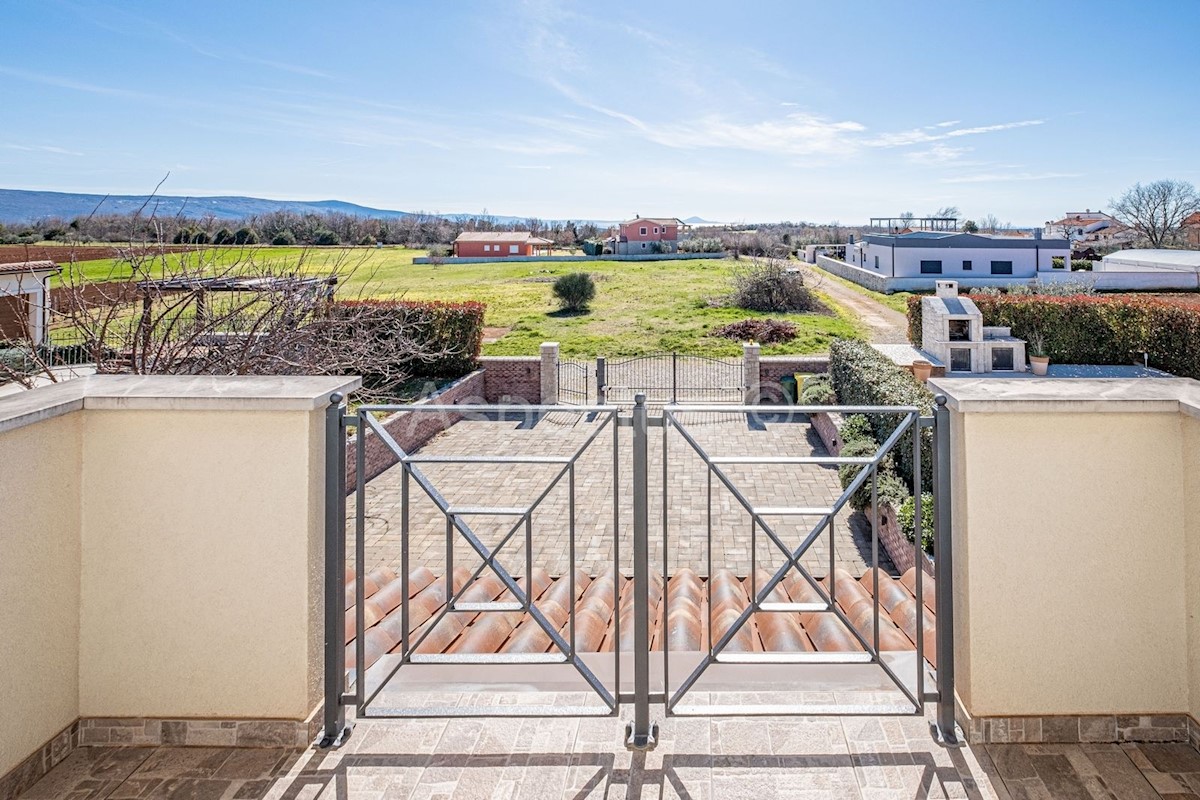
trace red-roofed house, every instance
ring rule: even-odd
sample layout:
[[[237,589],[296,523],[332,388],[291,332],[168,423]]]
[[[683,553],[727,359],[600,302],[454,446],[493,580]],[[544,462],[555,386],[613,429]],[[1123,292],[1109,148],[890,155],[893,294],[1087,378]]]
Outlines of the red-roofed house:
[[[503,232],[465,232],[459,235],[454,242],[454,256],[459,257],[488,257],[503,258],[521,256],[549,255],[553,244],[551,240],[535,236],[529,231]]]
[[[1194,212],[1183,220],[1183,232],[1186,245],[1191,248],[1200,248],[1200,212]]]
[[[676,253],[682,233],[690,227],[677,218],[643,218],[639,216],[620,223],[617,235],[614,237],[613,250],[618,255],[633,255],[657,253]]]

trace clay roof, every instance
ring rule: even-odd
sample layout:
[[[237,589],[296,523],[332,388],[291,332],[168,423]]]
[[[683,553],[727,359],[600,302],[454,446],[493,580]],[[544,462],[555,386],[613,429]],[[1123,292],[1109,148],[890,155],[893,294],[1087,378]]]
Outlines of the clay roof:
[[[632,632],[632,579],[619,577],[620,630],[615,630],[613,571],[592,579],[577,569],[575,577],[576,596],[571,598],[568,577],[553,578],[536,567],[533,572],[534,605],[566,636],[570,603],[576,606],[576,641],[579,652],[612,652],[614,648],[629,649]],[[548,652],[553,642],[528,614],[520,612],[450,612],[420,646],[418,652],[467,654]],[[830,613],[775,612],[757,612],[740,630],[727,648],[732,652],[791,651],[848,652],[862,649],[836,616]],[[708,649],[706,625],[709,613],[704,578],[685,568],[674,575],[667,584],[669,617],[665,632],[662,623],[663,578],[654,574],[651,591],[652,650],[662,650],[665,639],[673,650],[696,652]],[[915,598],[915,568],[898,578],[879,572],[881,650],[891,651],[915,650],[917,612],[924,614],[925,658],[936,668],[933,579],[925,575],[922,603]],[[367,667],[400,647],[402,631],[400,607],[405,584],[390,569],[377,568],[364,577]],[[445,604],[445,581],[426,567],[411,569],[408,585],[411,636],[420,637]],[[836,604],[867,640],[873,637],[872,569],[857,578],[840,569],[834,572]],[[722,636],[748,603],[751,582],[723,569],[712,578],[713,624],[717,635]],[[485,602],[513,598],[494,575],[484,575],[469,587],[459,602]],[[814,602],[820,598],[801,576],[792,574],[777,587],[771,599],[778,602]],[[345,637],[348,669],[355,664],[355,582],[352,570],[347,572]],[[455,569],[456,585],[471,578],[467,568]],[[759,586],[769,578],[762,570],[758,574]],[[827,577],[820,582],[828,590]]]
[[[623,221],[621,224],[626,225],[641,222],[645,222],[663,225],[683,225],[684,223],[679,218],[652,218],[636,217],[632,219]]]
[[[466,232],[459,234],[456,238],[455,242],[525,242],[539,244],[553,244],[551,240],[534,236],[530,231],[517,231],[515,232]]]
[[[0,264],[0,274],[15,273],[40,272],[56,272],[62,270],[55,262],[47,260],[35,261],[17,262]]]

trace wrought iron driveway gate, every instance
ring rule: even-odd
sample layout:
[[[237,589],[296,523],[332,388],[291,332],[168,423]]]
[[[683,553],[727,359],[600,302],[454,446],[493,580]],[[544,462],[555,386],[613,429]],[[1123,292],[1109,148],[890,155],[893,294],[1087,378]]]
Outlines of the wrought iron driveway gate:
[[[613,359],[598,359],[597,381],[604,403],[632,404],[637,394],[644,394],[648,403],[659,404],[686,402],[709,402],[742,403],[745,395],[745,367],[742,358],[721,358],[673,353],[666,353]]]
[[[941,396],[931,417],[912,407],[669,406],[652,416],[640,392],[631,411],[614,406],[362,406],[348,415],[335,394],[327,415],[325,722],[323,745],[337,744],[346,736],[345,706],[355,706],[358,718],[617,715],[622,704],[633,704],[633,719],[625,732],[628,747],[651,750],[658,735],[651,708],[660,707],[663,715],[922,715],[927,702],[936,702],[935,737],[949,746],[962,742],[955,727],[948,412]],[[874,568],[873,631],[863,634],[838,606],[832,546],[827,587],[806,568],[802,558],[822,533],[832,535],[836,516],[856,492],[869,485],[872,507],[877,505],[880,464],[902,446],[912,448],[916,530],[921,531],[922,431],[932,432],[936,602],[936,691],[926,689],[923,610],[917,605],[916,668],[911,682],[902,677],[880,644],[879,529],[872,514],[871,563]],[[671,646],[662,646],[661,690],[652,689],[649,430],[662,428],[663,621],[670,621],[669,591],[671,465],[667,434],[676,433],[703,463],[707,479],[708,645],[680,685],[671,686]],[[621,531],[632,530],[632,642],[614,647],[611,682],[606,682],[576,648],[575,565],[577,466],[587,450],[610,435],[612,443],[613,567],[619,578]],[[496,664],[532,667],[531,677],[550,664],[570,665],[599,701],[599,706],[491,705],[402,707],[379,699],[397,672],[418,665],[447,667],[457,664],[481,668]],[[818,411],[892,416],[899,420],[876,453],[863,457],[773,455],[711,456],[685,420],[689,413],[737,415],[753,425],[793,419]],[[365,567],[365,438],[368,432],[396,456],[401,471],[400,635],[386,662],[366,670]],[[895,705],[734,703],[688,706],[685,701],[711,669],[753,670],[755,664],[774,664],[797,670],[816,663],[834,668],[867,665],[881,669],[905,700]],[[548,415],[574,414],[592,425],[572,453],[560,456],[509,454],[426,455],[405,452],[377,417],[387,413],[533,421]],[[727,489],[749,518],[753,554],[760,536],[780,551],[781,559],[761,582],[751,567],[749,603],[718,637],[712,624],[713,482]],[[422,654],[421,644],[450,612],[527,614],[553,644],[548,653]],[[448,585],[443,610],[414,633],[409,618],[409,513],[414,484],[444,518]],[[739,488],[730,468],[737,465],[858,465],[858,474],[834,502],[826,507],[759,506]],[[556,523],[567,528],[571,602],[566,625],[549,621],[530,588],[533,574],[533,514],[555,487],[565,485],[568,495],[567,518]],[[550,468],[551,476],[531,503],[455,506],[423,471],[434,463],[489,466],[535,464]],[[776,613],[829,614],[853,636],[859,649],[854,652],[735,652],[729,645],[752,616]],[[354,532],[355,598],[353,684],[346,682],[346,443],[349,428],[358,436]],[[460,587],[452,580],[455,543],[465,542],[482,562]],[[481,516],[514,520],[495,546],[487,546],[470,524]],[[487,569],[504,585],[502,598],[479,603],[468,590]],[[796,546],[788,545],[774,520],[791,517],[816,520]],[[621,453],[632,460],[632,514],[623,513],[620,494]],[[808,600],[781,603],[776,588],[792,572],[803,582]],[[526,545],[521,580],[504,564],[502,550],[514,539]],[[632,657],[632,691],[621,690],[622,651]],[[622,633],[618,579],[612,599],[618,638]],[[917,603],[923,600],[922,569],[916,569]],[[919,535],[913,545],[918,564],[922,558]]]

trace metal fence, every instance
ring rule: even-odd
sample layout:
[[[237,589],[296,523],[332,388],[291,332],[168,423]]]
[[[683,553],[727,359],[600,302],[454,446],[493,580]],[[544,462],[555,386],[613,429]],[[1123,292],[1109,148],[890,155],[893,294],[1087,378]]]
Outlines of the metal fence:
[[[592,362],[565,360],[560,359],[557,363],[557,399],[559,403],[571,405],[585,405],[592,401],[591,384]]]
[[[935,737],[948,746],[962,743],[955,725],[949,474],[949,419],[943,396],[928,418],[912,407],[797,407],[669,405],[653,416],[641,392],[630,410],[615,406],[361,406],[350,415],[335,394],[327,415],[326,604],[324,746],[339,744],[347,732],[345,707],[354,706],[360,718],[479,716],[614,716],[625,703],[635,708],[625,739],[631,749],[653,749],[658,735],[651,711],[658,707],[663,715],[785,715],[923,714],[927,703],[936,703]],[[899,675],[880,647],[879,530],[874,518],[871,533],[874,626],[871,635],[862,634],[838,607],[831,554],[828,589],[806,568],[801,558],[823,532],[832,536],[836,515],[857,491],[869,485],[873,508],[878,502],[878,471],[908,433],[933,429],[936,611],[936,689],[926,686],[922,610],[917,608],[916,669],[911,683]],[[652,686],[650,516],[651,483],[649,435],[651,427],[662,428],[662,495],[663,579],[669,579],[671,463],[667,435],[674,432],[703,463],[708,483],[708,644],[698,663],[676,687],[671,685],[670,644],[663,644],[661,688]],[[396,455],[401,471],[400,636],[389,663],[366,670],[365,523],[365,448],[358,446],[354,535],[355,613],[354,626],[355,670],[346,672],[346,441],[351,428],[360,437],[370,431]],[[620,646],[614,647],[610,675],[602,675],[577,651],[574,570],[577,529],[594,530],[597,519],[578,519],[576,504],[577,467],[585,453],[611,437],[611,478],[614,570],[620,578],[619,534],[629,526],[632,555],[632,639],[626,643],[621,624],[621,597],[615,580],[612,600]],[[753,427],[818,411],[898,415],[901,423],[871,457],[805,455],[711,455],[689,428],[685,415],[694,412],[741,416]],[[714,668],[750,669],[757,662],[796,668],[818,663],[833,669],[865,664],[881,669],[905,700],[896,705],[702,703],[691,709],[684,702],[703,676]],[[599,705],[527,705],[399,706],[380,701],[380,694],[397,674],[412,667],[449,668],[456,664],[477,667],[493,664],[528,670],[521,682],[535,683],[548,664],[569,665],[599,701]],[[494,454],[426,455],[405,452],[377,419],[380,414],[449,414],[459,418],[533,423],[550,415],[572,414],[593,423],[577,446],[567,455]],[[767,580],[759,581],[752,567],[749,603],[714,641],[712,590],[712,523],[714,482],[728,490],[749,518],[755,554],[760,535],[782,556]],[[418,634],[409,633],[410,504],[416,492],[431,500],[444,520],[447,578],[453,573],[455,543],[465,542],[481,562],[461,587],[448,580],[443,610]],[[527,614],[552,642],[549,652],[522,654],[422,654],[424,638],[451,612]],[[831,504],[821,507],[761,507],[739,489],[728,468],[746,464],[858,465],[858,474]],[[568,533],[572,602],[565,628],[550,622],[528,588],[533,572],[533,514],[556,486],[568,491],[567,518],[555,522]],[[551,476],[531,503],[455,506],[423,472],[432,464],[490,465],[539,464],[551,468]],[[778,612],[830,615],[855,637],[860,650],[853,652],[731,652],[729,644],[752,615]],[[504,596],[491,602],[473,602],[463,593],[487,569],[504,585]],[[783,578],[794,571],[812,591],[816,601],[781,603],[773,593]],[[789,547],[772,522],[783,516],[816,520],[798,545]],[[469,521],[483,517],[513,520],[496,544],[488,546]],[[500,552],[512,541],[524,541],[524,586],[503,563]],[[920,436],[913,436],[915,530],[922,530]],[[632,514],[621,511],[621,454],[631,460]],[[632,691],[622,691],[622,652],[632,657]],[[669,593],[664,582],[661,619],[669,623]],[[922,571],[918,566],[916,599],[923,600]],[[912,545],[920,562],[920,535]]]
[[[712,402],[739,403],[743,401],[745,390],[745,364],[742,358],[720,358],[672,353],[598,360],[597,379],[603,403],[632,404],[637,394],[645,395],[647,402],[653,404],[689,402]]]

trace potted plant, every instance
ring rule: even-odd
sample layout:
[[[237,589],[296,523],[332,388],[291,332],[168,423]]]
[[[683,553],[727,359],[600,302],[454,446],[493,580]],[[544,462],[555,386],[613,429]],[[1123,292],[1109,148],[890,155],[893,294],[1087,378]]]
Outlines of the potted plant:
[[[919,381],[923,383],[931,377],[933,365],[929,361],[922,359],[917,359],[912,362],[912,369],[914,377]]]
[[[1037,376],[1046,376],[1050,360],[1046,348],[1044,338],[1038,331],[1034,330],[1027,341],[1027,349],[1029,360],[1033,374]]]

